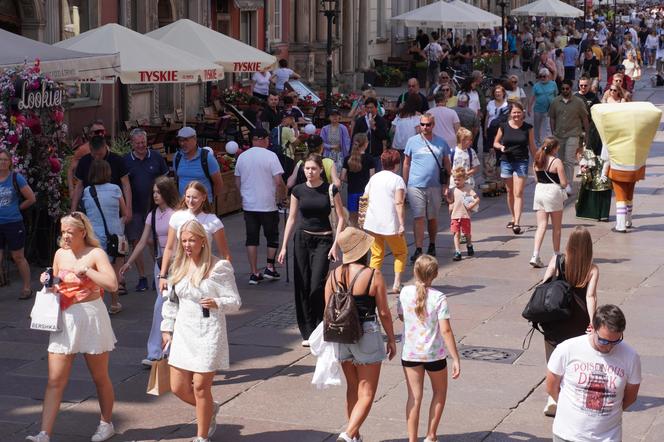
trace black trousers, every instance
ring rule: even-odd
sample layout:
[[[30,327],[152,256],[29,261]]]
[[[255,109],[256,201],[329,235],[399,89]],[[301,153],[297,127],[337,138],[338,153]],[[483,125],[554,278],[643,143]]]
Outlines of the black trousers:
[[[324,289],[329,269],[329,262],[328,257],[333,241],[333,235],[313,235],[297,229],[294,236],[294,288],[296,312],[298,326],[303,339],[307,340],[313,331],[323,319],[324,301]]]

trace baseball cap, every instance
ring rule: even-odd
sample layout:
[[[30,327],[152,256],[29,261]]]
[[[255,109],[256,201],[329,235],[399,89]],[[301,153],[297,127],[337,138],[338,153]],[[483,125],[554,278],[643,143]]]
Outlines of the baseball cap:
[[[616,66],[616,70],[625,70],[625,66],[621,64],[620,64]]]
[[[337,108],[332,108],[330,111],[329,115],[341,115],[340,110]]]
[[[187,126],[180,129],[177,134],[177,138],[189,138],[197,136],[196,135],[196,131],[192,128]]]
[[[251,137],[260,139],[261,138],[267,138],[269,137],[269,133],[265,129],[261,128],[255,128],[251,133]]]

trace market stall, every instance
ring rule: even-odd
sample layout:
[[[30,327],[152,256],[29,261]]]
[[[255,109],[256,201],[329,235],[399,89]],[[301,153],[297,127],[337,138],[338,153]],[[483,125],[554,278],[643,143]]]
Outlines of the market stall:
[[[510,15],[515,16],[551,17],[567,17],[571,18],[584,16],[584,11],[559,0],[537,0],[535,1],[514,9],[511,11]]]

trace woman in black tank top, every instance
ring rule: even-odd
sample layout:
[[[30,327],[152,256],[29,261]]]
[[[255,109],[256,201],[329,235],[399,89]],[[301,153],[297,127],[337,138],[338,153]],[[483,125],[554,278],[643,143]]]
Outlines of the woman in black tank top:
[[[343,254],[343,265],[330,272],[325,288],[325,301],[326,307],[333,294],[336,286],[348,287],[353,296],[360,317],[363,333],[358,342],[353,344],[339,344],[339,356],[347,385],[347,400],[346,409],[350,417],[346,427],[337,440],[360,440],[360,428],[370,411],[378,384],[382,360],[387,356],[390,360],[397,354],[391,314],[389,310],[385,281],[380,270],[373,270],[368,267],[368,253],[373,242],[373,237],[360,229],[349,227],[338,235],[337,242]],[[384,345],[376,315],[378,316],[388,339]]]
[[[553,254],[558,254],[560,250],[560,244],[564,203],[567,196],[564,189],[567,184],[567,180],[562,161],[556,156],[560,145],[555,137],[546,137],[542,146],[535,155],[534,167],[537,178],[537,183],[534,196],[533,208],[536,212],[537,222],[537,228],[534,238],[534,244],[533,255],[530,261],[530,265],[536,268],[545,267],[540,257],[540,250],[550,218],[552,227]]]

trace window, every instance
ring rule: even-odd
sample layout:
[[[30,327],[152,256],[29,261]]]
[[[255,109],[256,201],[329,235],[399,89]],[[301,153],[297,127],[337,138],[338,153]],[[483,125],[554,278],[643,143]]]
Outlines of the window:
[[[274,6],[272,26],[272,37],[275,42],[280,42],[282,39],[282,0],[274,0]]]
[[[386,6],[384,1],[379,0],[377,3],[377,38],[386,38],[386,17],[385,8]]]

